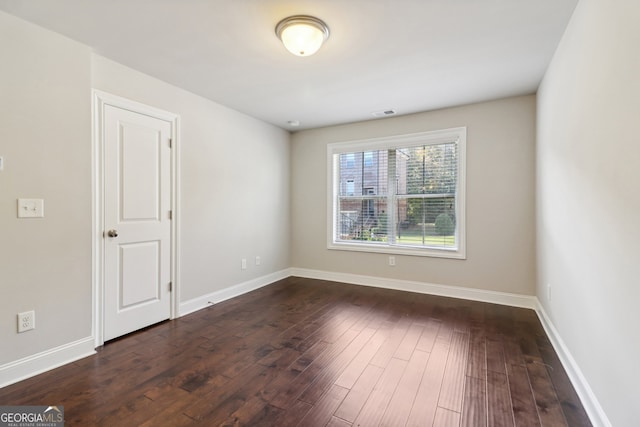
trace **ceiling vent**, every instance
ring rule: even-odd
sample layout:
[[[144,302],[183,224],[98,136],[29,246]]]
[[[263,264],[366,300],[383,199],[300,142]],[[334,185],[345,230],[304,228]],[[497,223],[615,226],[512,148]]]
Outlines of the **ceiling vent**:
[[[377,112],[374,112],[371,114],[375,117],[384,117],[391,116],[396,114],[396,111],[392,109],[390,109],[386,110]]]

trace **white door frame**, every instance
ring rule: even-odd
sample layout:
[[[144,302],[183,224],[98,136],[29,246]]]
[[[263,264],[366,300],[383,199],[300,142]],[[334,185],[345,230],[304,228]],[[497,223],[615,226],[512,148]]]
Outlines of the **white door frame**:
[[[179,231],[179,182],[180,178],[179,161],[179,116],[144,104],[94,89],[92,93],[93,100],[92,105],[92,213],[93,220],[92,227],[92,303],[92,332],[95,348],[104,344],[104,240],[103,236],[104,226],[104,142],[103,138],[104,110],[106,105],[128,110],[166,121],[171,122],[171,137],[172,141],[171,158],[171,179],[170,177],[172,218],[171,225],[171,256],[170,277],[172,284],[170,307],[170,319],[179,317],[180,286],[179,281],[179,252],[180,248]]]

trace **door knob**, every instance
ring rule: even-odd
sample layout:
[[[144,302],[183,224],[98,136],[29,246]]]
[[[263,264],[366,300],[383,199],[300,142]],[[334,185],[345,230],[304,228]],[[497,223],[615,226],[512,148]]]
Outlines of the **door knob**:
[[[113,230],[113,229],[107,232],[108,237],[114,238],[119,236],[117,230]]]

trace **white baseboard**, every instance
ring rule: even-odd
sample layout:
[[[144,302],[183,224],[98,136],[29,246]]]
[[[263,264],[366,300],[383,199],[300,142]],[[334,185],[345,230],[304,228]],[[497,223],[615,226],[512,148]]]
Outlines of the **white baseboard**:
[[[581,370],[550,319],[539,300],[536,297],[536,312],[546,333],[550,340],[556,352],[590,419],[590,420],[595,427],[609,427],[612,425],[607,416],[588,383]]]
[[[93,337],[88,337],[11,362],[0,366],[0,388],[20,381],[91,355],[95,353]]]
[[[419,282],[344,273],[340,273],[306,269],[292,268],[291,275],[300,277],[341,282],[352,284],[405,291],[426,294],[463,299],[532,309],[536,308],[537,299],[533,296],[477,289]]]
[[[218,303],[241,295],[260,288],[282,279],[291,276],[291,269],[285,269],[280,271],[273,273],[245,282],[217,291],[205,295],[180,303],[179,312],[179,316],[183,316],[207,307],[214,303]]]

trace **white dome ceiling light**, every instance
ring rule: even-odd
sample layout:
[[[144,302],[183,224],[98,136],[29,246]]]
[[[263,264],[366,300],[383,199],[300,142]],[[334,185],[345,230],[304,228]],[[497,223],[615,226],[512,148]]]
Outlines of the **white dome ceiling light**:
[[[299,56],[310,56],[317,52],[329,36],[329,27],[321,20],[312,16],[304,15],[294,15],[286,18],[280,21],[275,28],[275,32],[286,48],[293,54]]]

